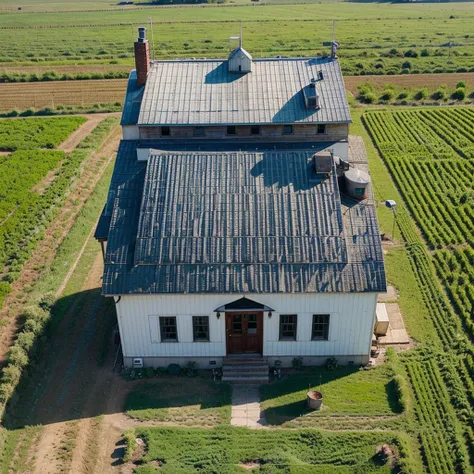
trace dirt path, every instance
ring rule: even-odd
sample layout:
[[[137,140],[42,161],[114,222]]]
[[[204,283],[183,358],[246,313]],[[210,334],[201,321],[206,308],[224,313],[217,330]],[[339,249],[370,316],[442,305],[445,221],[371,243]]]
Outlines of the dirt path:
[[[37,380],[31,380],[32,390],[26,390],[21,405],[26,411],[25,415],[17,421],[20,425],[33,424],[44,424],[40,439],[30,449],[37,459],[31,469],[32,474],[54,474],[65,472],[76,474],[131,473],[130,466],[122,465],[120,458],[124,451],[118,446],[125,428],[137,424],[123,414],[125,396],[133,385],[112,372],[112,368],[116,347],[112,339],[115,313],[112,301],[101,296],[100,288],[103,269],[102,256],[98,247],[94,262],[80,293],[70,296],[70,306],[53,336],[44,361],[36,371]],[[105,346],[107,353],[104,364],[98,363]]]
[[[119,116],[121,115],[112,113],[110,114],[97,114],[81,115],[89,119],[82,125],[65,140],[57,149],[68,153],[72,152],[83,139],[92,132],[101,121],[105,118],[113,116]]]
[[[18,317],[22,310],[22,306],[26,297],[23,290],[42,275],[43,269],[48,268],[54,259],[58,247],[70,231],[77,215],[85,202],[92,192],[97,182],[116,153],[121,136],[120,127],[116,126],[104,141],[103,145],[88,161],[81,177],[76,184],[74,189],[69,193],[50,227],[45,231],[45,236],[39,243],[37,248],[24,267],[18,280],[14,282],[12,291],[6,299],[0,312],[0,321],[6,321],[0,336],[0,362],[4,361],[9,348],[17,330]]]

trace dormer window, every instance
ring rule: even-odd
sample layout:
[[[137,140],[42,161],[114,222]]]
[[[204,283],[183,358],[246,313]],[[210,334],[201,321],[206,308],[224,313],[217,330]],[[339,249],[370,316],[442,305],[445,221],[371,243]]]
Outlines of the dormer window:
[[[168,126],[162,126],[161,129],[161,136],[170,136],[170,127]]]
[[[234,126],[227,126],[227,132],[226,130],[227,135],[236,135],[236,127]]]
[[[290,124],[283,126],[283,134],[285,135],[289,135],[293,134],[293,125],[288,125]]]

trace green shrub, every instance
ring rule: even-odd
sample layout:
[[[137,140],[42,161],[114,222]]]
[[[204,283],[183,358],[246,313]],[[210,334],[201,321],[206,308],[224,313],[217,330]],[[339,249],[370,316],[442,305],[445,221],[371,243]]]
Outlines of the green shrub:
[[[428,96],[428,90],[427,88],[423,88],[414,94],[414,98],[415,100],[419,100],[426,99]]]
[[[460,87],[461,88],[457,88],[453,93],[451,97],[456,100],[457,100],[461,101],[465,99],[466,95],[466,93],[465,89]]]
[[[462,88],[466,88],[466,84],[465,81],[458,81],[456,85],[456,89]]]
[[[432,94],[432,98],[435,100],[442,100],[442,99],[446,98],[447,94],[445,89],[440,88]]]
[[[382,94],[380,98],[381,100],[388,101],[393,99],[395,95],[395,91],[392,89],[385,89]]]
[[[17,339],[17,344],[28,353],[29,351],[33,346],[35,341],[35,334],[32,332],[24,331],[19,334],[19,335]]]
[[[406,99],[408,97],[408,93],[406,92],[401,92],[397,97],[397,99]]]
[[[41,322],[32,319],[28,319],[25,323],[24,326],[24,330],[35,334],[39,334],[41,332],[42,326]]]
[[[9,383],[5,382],[0,384],[0,399],[2,402],[6,402],[12,395],[15,390],[16,386],[12,383]]]
[[[19,381],[21,377],[22,372],[21,368],[18,367],[13,365],[9,365],[3,369],[2,382],[3,383],[11,384],[11,385],[15,386]]]
[[[11,291],[11,286],[8,282],[2,281],[0,283],[0,306]]]
[[[377,98],[376,94],[371,92],[365,95],[363,99],[364,99],[364,102],[370,104],[376,102]]]
[[[39,307],[45,311],[50,310],[53,306],[56,300],[56,298],[53,292],[48,292],[42,297],[39,303]]]
[[[2,281],[6,282],[11,284],[12,283],[17,280],[19,276],[19,272],[9,272],[4,276]]]
[[[409,57],[414,58],[418,57],[418,53],[416,51],[409,49],[411,50],[407,50],[404,54],[405,57]]]
[[[28,356],[25,350],[18,345],[14,345],[10,350],[9,353],[9,357],[8,359],[10,364],[21,368],[25,367],[28,363]]]

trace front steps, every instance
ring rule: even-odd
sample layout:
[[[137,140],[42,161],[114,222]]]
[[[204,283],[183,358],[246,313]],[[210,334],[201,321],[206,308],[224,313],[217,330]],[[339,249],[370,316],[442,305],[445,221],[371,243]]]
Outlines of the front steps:
[[[267,360],[260,356],[249,356],[243,355],[241,356],[233,356],[224,358],[222,368],[223,372],[222,381],[227,382],[231,382],[237,384],[262,384],[269,383],[269,366]]]

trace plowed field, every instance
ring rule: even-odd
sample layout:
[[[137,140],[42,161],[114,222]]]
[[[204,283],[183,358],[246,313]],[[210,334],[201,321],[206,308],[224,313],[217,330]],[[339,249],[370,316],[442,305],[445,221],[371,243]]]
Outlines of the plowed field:
[[[12,83],[0,85],[0,111],[23,110],[30,108],[40,109],[46,107],[54,108],[58,105],[85,106],[101,103],[106,103],[123,102],[126,88],[126,80],[122,79],[112,79],[109,80],[63,81],[32,83]]]

